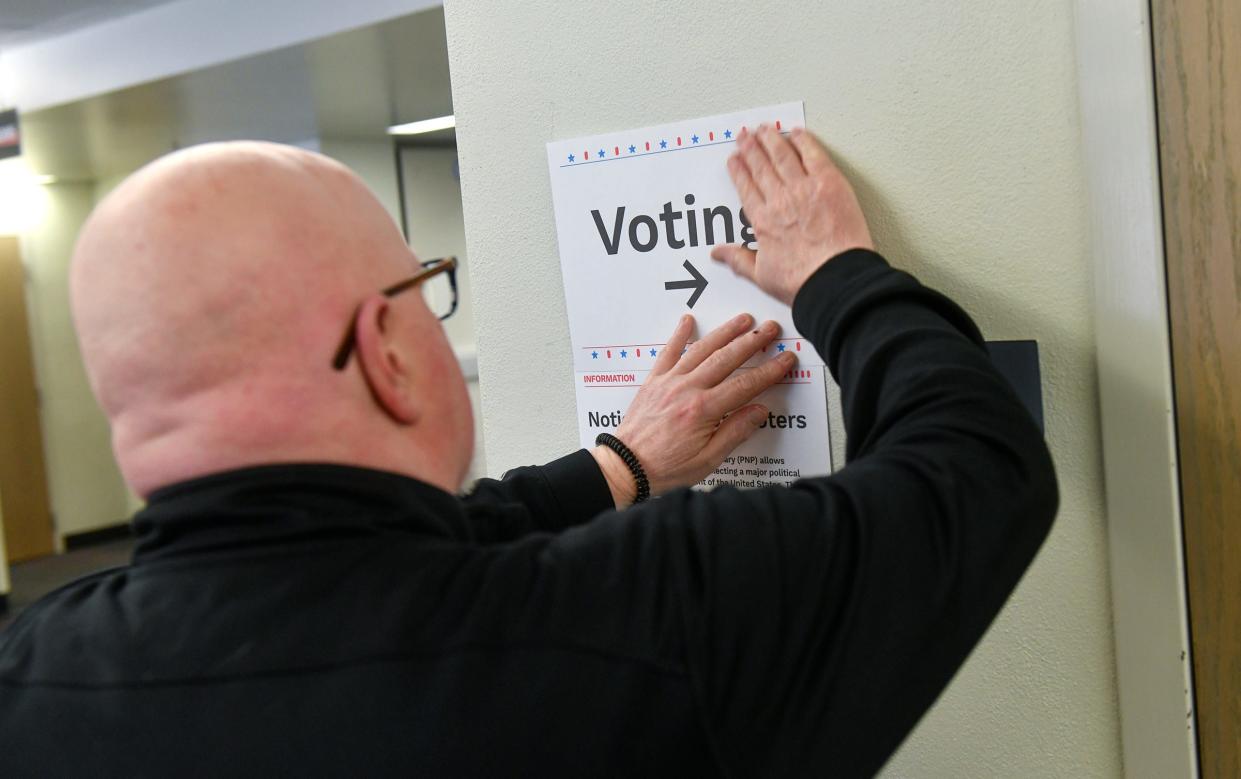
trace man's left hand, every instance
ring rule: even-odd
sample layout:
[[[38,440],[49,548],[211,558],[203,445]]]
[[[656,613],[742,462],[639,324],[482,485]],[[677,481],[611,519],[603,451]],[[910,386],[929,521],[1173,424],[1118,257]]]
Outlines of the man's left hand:
[[[796,357],[787,351],[753,368],[733,374],[748,360],[777,338],[781,330],[775,321],[767,321],[755,329],[752,315],[741,314],[687,347],[694,323],[692,316],[683,316],[615,433],[639,460],[648,478],[652,497],[675,488],[696,484],[712,472],[737,446],[750,437],[768,416],[768,408],[749,402],[774,384],[796,364]],[[619,456],[609,448],[598,445],[592,452],[607,480],[618,508],[631,504],[637,491],[633,476]]]

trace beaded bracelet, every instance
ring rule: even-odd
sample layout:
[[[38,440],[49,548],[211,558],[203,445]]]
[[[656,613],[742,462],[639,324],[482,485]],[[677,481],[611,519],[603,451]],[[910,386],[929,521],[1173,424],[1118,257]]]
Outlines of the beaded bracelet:
[[[616,452],[634,476],[637,488],[634,504],[641,503],[650,497],[650,485],[644,470],[636,456],[627,446],[616,437],[608,433],[600,433],[595,440],[596,445],[606,446]]]

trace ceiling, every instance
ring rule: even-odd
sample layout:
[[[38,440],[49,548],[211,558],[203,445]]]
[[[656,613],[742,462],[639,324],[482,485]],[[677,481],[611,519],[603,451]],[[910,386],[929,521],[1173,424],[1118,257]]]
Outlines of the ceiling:
[[[70,180],[94,180],[125,173],[170,150],[205,141],[247,138],[302,144],[321,139],[376,139],[385,137],[388,125],[453,113],[442,7],[434,9],[182,75],[21,116],[24,153],[35,171]],[[455,137],[451,130],[418,138],[424,143],[452,143]]]
[[[3,0],[3,6],[0,10],[0,50],[13,46],[59,35],[170,2],[172,0]]]

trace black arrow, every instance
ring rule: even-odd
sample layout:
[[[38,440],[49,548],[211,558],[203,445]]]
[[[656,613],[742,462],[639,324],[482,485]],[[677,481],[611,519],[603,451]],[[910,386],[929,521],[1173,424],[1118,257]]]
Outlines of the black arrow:
[[[709,283],[687,259],[682,265],[694,278],[686,280],[664,282],[665,290],[694,289],[693,293],[687,301],[687,305],[691,310]]]

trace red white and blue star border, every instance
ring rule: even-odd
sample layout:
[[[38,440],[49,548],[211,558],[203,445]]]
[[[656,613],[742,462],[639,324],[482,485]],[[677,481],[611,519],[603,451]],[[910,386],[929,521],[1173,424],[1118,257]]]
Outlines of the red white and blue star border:
[[[713,129],[706,130],[702,133],[694,132],[687,136],[679,134],[662,135],[657,138],[641,138],[636,142],[624,144],[617,143],[610,148],[601,145],[594,151],[587,147],[579,151],[571,151],[566,155],[560,167],[578,166],[587,164],[621,160],[627,158],[667,153],[724,144],[734,143],[738,135],[750,129],[743,124],[737,132],[730,128],[724,128],[720,133]],[[777,130],[785,134],[789,132],[783,125],[782,120],[777,119],[772,122]]]

